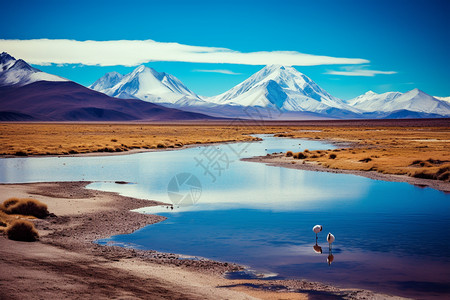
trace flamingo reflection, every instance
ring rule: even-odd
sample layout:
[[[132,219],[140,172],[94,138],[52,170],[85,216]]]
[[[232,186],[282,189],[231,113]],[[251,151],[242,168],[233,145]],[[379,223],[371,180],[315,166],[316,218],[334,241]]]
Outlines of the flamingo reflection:
[[[315,253],[322,254],[322,247],[316,244],[316,245],[313,246],[313,248]]]
[[[332,251],[331,249],[327,258],[327,262],[329,266],[330,266],[334,259],[334,257],[332,253]]]

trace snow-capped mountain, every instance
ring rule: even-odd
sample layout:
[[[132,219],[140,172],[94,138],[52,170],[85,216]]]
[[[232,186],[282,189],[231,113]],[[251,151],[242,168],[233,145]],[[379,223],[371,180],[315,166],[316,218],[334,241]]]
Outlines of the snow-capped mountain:
[[[444,97],[432,96],[435,98],[442,101],[446,102],[450,104],[450,97]]]
[[[355,113],[359,111],[348,105],[341,100],[332,96],[320,87],[308,77],[290,66],[274,65],[270,65],[265,67],[246,80],[224,93],[206,100],[216,104],[224,105],[252,107],[271,107],[279,109],[280,111],[295,112],[303,112],[305,111],[318,113],[325,112],[330,109],[346,110]]]
[[[23,60],[21,59],[17,60],[6,52],[0,53],[0,86],[23,86],[34,82],[41,81],[51,81],[55,82],[64,81],[69,81],[61,77],[43,72],[38,69],[32,67]]]
[[[177,78],[167,73],[159,73],[153,69],[142,65],[138,67],[131,73],[124,75],[114,72],[108,73],[91,85],[90,88],[116,98],[134,98],[161,104],[165,106],[222,117],[233,117],[248,118],[256,115],[265,118],[301,119],[306,117],[311,118],[378,118],[429,117],[450,116],[450,104],[445,100],[439,100],[417,89],[405,93],[393,92],[378,94],[371,91],[348,101],[344,101],[329,94],[308,77],[290,66],[272,65],[265,67],[241,83],[222,94],[211,97],[205,97],[199,96],[190,90]],[[276,109],[280,114],[272,114]]]
[[[393,112],[403,110],[407,111],[439,115],[444,116],[450,116],[450,105],[444,101],[435,98],[418,89],[414,89],[403,94],[398,92],[391,92],[379,94],[370,91],[362,95],[348,101],[346,102],[350,105],[364,112]]]
[[[198,95],[191,91],[177,78],[169,74],[162,72],[160,73],[151,68],[141,65],[129,74],[123,75],[116,72],[107,73],[102,77],[92,84],[89,88],[117,98],[127,99],[134,98],[149,102],[176,105],[179,107],[188,106],[192,103],[198,101],[202,101]]]
[[[348,104],[363,111],[369,112],[378,111],[387,104],[391,102],[402,95],[402,93],[396,92],[389,92],[381,94],[378,94],[372,91],[369,91],[364,94],[352,99],[347,101],[347,105]]]
[[[99,91],[109,88],[114,86],[122,80],[124,76],[121,74],[117,72],[111,72],[107,73],[90,86],[88,87],[94,90]]]

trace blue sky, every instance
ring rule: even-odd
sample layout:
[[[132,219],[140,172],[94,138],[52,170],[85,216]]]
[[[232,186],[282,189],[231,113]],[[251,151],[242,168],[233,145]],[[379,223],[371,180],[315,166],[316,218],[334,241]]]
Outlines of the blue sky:
[[[351,1],[339,0],[279,1],[94,1],[15,1],[2,2],[2,17],[0,21],[0,51],[6,51],[17,58],[23,58],[42,70],[68,78],[87,86],[108,71],[132,72],[135,57],[126,48],[122,53],[116,44],[99,44],[104,54],[96,57],[89,52],[78,51],[78,46],[85,47],[86,42],[74,45],[69,41],[59,48],[54,47],[59,40],[88,41],[109,41],[126,40],[133,44],[148,40],[158,42],[159,47],[166,47],[171,42],[183,45],[206,47],[206,52],[216,48],[226,48],[224,55],[233,63],[216,63],[222,60],[220,50],[212,50],[215,58],[208,62],[184,62],[190,60],[191,51],[173,54],[181,61],[166,61],[148,62],[153,54],[143,58],[145,65],[174,75],[184,82],[189,88],[200,95],[211,96],[225,91],[244,80],[263,67],[267,60],[270,64],[280,58],[279,51],[295,51],[286,61],[301,61],[296,68],[308,76],[333,95],[345,99],[351,98],[370,90],[380,93],[390,91],[404,92],[416,88],[437,96],[450,96],[450,1],[379,0]],[[308,59],[304,64],[300,54],[335,58],[332,64],[325,64],[322,58],[312,66]],[[197,70],[227,70],[237,74],[202,72]],[[158,50],[157,60],[165,60],[166,52]],[[25,40],[7,47],[5,40]],[[255,59],[261,52],[269,52],[269,56]],[[31,44],[26,41],[36,39],[38,44]],[[113,60],[117,65],[106,62],[106,58]],[[235,53],[245,55],[237,60]],[[351,74],[372,76],[347,76]],[[379,70],[383,74],[372,74]],[[62,49],[58,52],[51,52],[55,49]]]

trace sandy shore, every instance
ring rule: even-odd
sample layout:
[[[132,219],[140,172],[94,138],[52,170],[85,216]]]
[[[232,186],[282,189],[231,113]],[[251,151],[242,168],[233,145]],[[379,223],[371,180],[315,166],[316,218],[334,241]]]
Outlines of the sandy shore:
[[[224,272],[243,269],[242,267],[231,263],[211,261],[206,259],[186,260],[175,254],[136,250],[113,246],[101,246],[93,243],[94,240],[118,234],[129,233],[146,225],[165,220],[160,216],[139,214],[129,210],[158,204],[157,202],[124,197],[114,193],[96,191],[84,189],[88,182],[67,182],[61,183],[1,184],[0,188],[3,200],[12,197],[32,197],[48,204],[49,211],[55,215],[43,220],[34,221],[41,236],[40,241],[32,243],[20,242],[8,240],[4,235],[0,237],[0,299],[52,299],[56,296],[61,299],[217,299],[400,299],[398,298],[355,289],[339,289],[325,284],[294,280],[228,280],[222,276]]]
[[[428,187],[442,191],[446,193],[450,193],[450,183],[448,182],[438,180],[417,178],[404,175],[385,174],[374,171],[347,170],[343,169],[331,169],[320,165],[315,162],[309,162],[302,160],[295,159],[291,157],[285,157],[285,154],[275,154],[271,155],[240,159],[243,161],[264,163],[270,166],[283,167],[302,170],[326,172],[334,173],[351,174],[366,177],[371,179],[398,182],[405,182],[423,188]]]

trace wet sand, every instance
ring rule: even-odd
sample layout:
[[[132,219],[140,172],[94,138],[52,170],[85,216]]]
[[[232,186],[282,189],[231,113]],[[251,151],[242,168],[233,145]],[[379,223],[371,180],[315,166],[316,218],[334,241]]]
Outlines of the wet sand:
[[[115,193],[96,191],[84,189],[88,182],[64,182],[56,183],[0,184],[2,200],[12,197],[33,197],[47,204],[50,212],[55,215],[42,220],[33,220],[41,236],[38,242],[31,243],[12,241],[0,235],[0,299],[51,299],[56,297],[62,299],[108,299],[112,298],[125,299],[379,299],[399,299],[401,298],[373,293],[369,291],[338,288],[324,284],[297,280],[227,280],[222,275],[228,271],[242,270],[242,267],[231,263],[212,261],[207,259],[187,260],[176,254],[137,250],[113,246],[101,246],[92,242],[98,239],[106,238],[112,235],[129,233],[150,224],[165,220],[162,216],[140,214],[129,210],[158,204],[157,202],[121,196]]]

